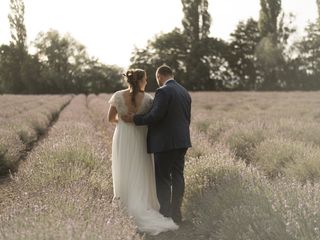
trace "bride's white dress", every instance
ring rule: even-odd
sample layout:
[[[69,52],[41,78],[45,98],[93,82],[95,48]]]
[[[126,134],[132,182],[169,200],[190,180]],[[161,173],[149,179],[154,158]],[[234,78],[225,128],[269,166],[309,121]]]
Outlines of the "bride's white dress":
[[[165,231],[176,230],[178,227],[171,218],[164,217],[159,211],[160,206],[157,198],[156,191],[154,165],[153,155],[147,153],[146,139],[147,133],[147,126],[136,126],[132,123],[126,123],[119,119],[114,132],[112,146],[112,165],[113,185],[114,197],[119,198],[121,203],[127,210],[129,215],[133,217],[137,226],[140,231],[155,235]],[[118,114],[127,114],[128,110],[124,100],[123,94],[125,90],[121,90],[113,94],[109,101],[110,104],[116,107]],[[153,100],[152,96],[148,93],[144,93],[144,97],[137,113],[142,114],[148,112],[151,107]]]

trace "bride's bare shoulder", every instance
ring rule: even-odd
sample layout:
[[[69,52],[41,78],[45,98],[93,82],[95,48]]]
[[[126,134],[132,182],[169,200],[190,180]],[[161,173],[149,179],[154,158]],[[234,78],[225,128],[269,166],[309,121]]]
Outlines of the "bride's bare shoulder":
[[[117,93],[122,93],[129,92],[129,89],[120,89],[122,90],[118,90]]]
[[[122,89],[120,90],[119,90],[115,92],[114,91],[114,95],[120,96],[121,95],[126,95],[126,92],[128,92],[128,89]]]

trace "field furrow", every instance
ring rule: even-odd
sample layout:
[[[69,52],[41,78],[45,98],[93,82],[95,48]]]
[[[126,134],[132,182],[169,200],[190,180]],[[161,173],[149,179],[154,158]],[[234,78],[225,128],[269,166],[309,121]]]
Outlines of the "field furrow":
[[[91,116],[98,112],[105,113],[107,109],[106,101],[94,96],[89,101],[101,100],[100,108],[97,104],[94,108],[87,107],[90,103],[85,95],[77,95],[61,113],[58,120],[50,130],[47,136],[30,154],[20,167],[11,184],[11,198],[6,200],[1,206],[0,225],[0,239],[128,239],[139,239],[131,219],[125,216],[117,204],[112,202],[112,180],[110,163],[110,148],[104,144],[110,144],[110,135],[104,135],[102,128],[106,131],[114,126],[107,125],[101,120],[94,122]]]
[[[27,96],[26,99],[33,99],[32,105],[28,101],[20,112],[7,118],[0,120],[0,175],[7,174],[9,170],[13,171],[16,170],[20,161],[26,154],[26,153],[38,139],[42,135],[46,132],[48,128],[57,117],[63,108],[70,102],[72,95],[67,95],[63,96],[53,96],[40,98],[39,96]],[[14,103],[7,103],[11,110],[19,109],[21,104],[13,102]],[[6,111],[5,109],[1,109],[1,114],[5,115]],[[1,98],[6,98],[2,96]],[[37,107],[33,106],[37,105]]]

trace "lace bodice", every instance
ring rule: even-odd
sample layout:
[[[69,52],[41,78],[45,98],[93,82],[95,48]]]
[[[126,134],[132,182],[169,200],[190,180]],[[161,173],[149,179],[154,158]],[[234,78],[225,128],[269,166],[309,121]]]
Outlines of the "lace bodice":
[[[109,100],[108,103],[115,107],[116,107],[118,113],[121,114],[126,114],[128,113],[128,109],[125,103],[124,97],[123,95],[126,90],[121,90],[114,93]],[[144,95],[141,105],[137,114],[142,114],[147,113],[150,109],[152,105],[153,101],[153,97],[149,94],[148,93],[144,93]]]

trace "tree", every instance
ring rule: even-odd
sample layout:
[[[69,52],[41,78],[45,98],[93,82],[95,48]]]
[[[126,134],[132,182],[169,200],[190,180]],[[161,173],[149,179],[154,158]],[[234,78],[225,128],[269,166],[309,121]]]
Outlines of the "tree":
[[[198,0],[194,1],[188,0],[182,0],[184,14],[183,22],[183,30],[176,28],[171,32],[157,35],[154,39],[149,41],[146,47],[141,49],[135,48],[132,54],[131,63],[131,68],[142,68],[146,70],[149,76],[153,78],[156,67],[164,63],[170,65],[173,69],[175,74],[175,78],[189,90],[215,90],[219,89],[230,88],[234,78],[234,74],[231,70],[227,60],[228,45],[224,41],[214,38],[208,37],[209,33],[211,18],[208,12],[208,1]],[[147,90],[153,90],[157,87],[154,80],[149,82]]]
[[[193,85],[190,84],[190,79],[186,67],[186,60],[188,52],[188,45],[184,34],[177,28],[171,32],[164,34],[156,35],[153,40],[149,41],[146,47],[141,49],[135,48],[132,54],[131,63],[131,68],[141,68],[146,70],[149,77],[147,88],[148,91],[153,91],[158,87],[154,75],[156,68],[162,64],[167,64],[171,66],[174,72],[175,79],[189,89],[206,90],[224,89],[224,85],[228,85],[233,76],[228,65],[227,58],[228,45],[224,41],[213,38],[208,38],[202,42],[206,50],[202,57],[203,64],[206,68],[204,73],[198,71],[198,75],[205,77],[205,81],[198,81]]]
[[[51,30],[46,33],[41,32],[37,37],[34,43],[36,48],[38,57],[43,66],[41,72],[41,78],[47,83],[48,89],[53,93],[67,93],[74,92],[78,83],[79,77],[84,70],[88,67],[87,64],[89,60],[85,47],[69,35],[61,36],[56,30]]]
[[[1,88],[1,92],[8,93],[13,93],[20,92],[23,90],[24,86],[23,86],[21,81],[17,81],[21,79],[20,71],[19,58],[19,57],[17,48],[13,45],[12,44],[8,45],[2,45],[0,48],[0,76]]]
[[[199,82],[197,86],[197,90],[229,90],[234,88],[235,79],[236,77],[234,73],[230,67],[228,60],[229,52],[229,47],[228,43],[220,39],[212,38],[207,38],[203,43],[207,48],[206,52],[202,58],[203,63],[204,63],[208,70],[208,74],[206,82]]]
[[[259,27],[260,32],[262,37],[266,37],[271,35],[273,41],[277,42],[277,33],[278,29],[277,27],[278,21],[278,17],[281,11],[281,0],[260,0],[260,4],[261,8],[260,10]]]
[[[147,71],[149,79],[147,87],[147,91],[153,91],[158,87],[155,78],[155,72],[157,67],[164,64],[171,66],[174,71],[175,76],[176,80],[185,85],[187,85],[185,74],[186,73],[184,61],[186,56],[186,41],[183,34],[181,33],[180,29],[176,28],[174,30],[168,33],[156,35],[152,40],[148,41],[147,46],[141,49],[135,48],[132,54],[131,60],[131,64],[130,68],[141,68]]]
[[[8,74],[2,77],[8,78],[4,81],[12,81],[8,90],[17,93],[26,93],[27,86],[30,84],[27,77],[22,71],[26,60],[27,62],[28,55],[26,41],[27,35],[26,28],[24,22],[24,18],[25,8],[23,0],[10,0],[10,12],[8,16],[10,26],[11,38],[10,47],[3,47],[2,57],[6,59],[4,64],[8,67],[4,71]]]
[[[85,46],[80,43],[68,34],[62,36],[57,30],[51,30],[46,33],[40,32],[34,43],[34,45],[37,51],[37,56],[41,64],[41,69],[42,91],[49,93],[69,93],[112,92],[120,89],[122,85],[121,81],[123,70],[116,66],[110,66],[102,64],[96,59],[89,57]]]
[[[238,25],[234,33],[231,33],[231,37],[232,39],[230,45],[229,44],[230,53],[228,57],[228,61],[232,70],[236,76],[238,80],[237,87],[238,90],[252,90],[258,88],[259,81],[261,78],[260,74],[257,68],[257,60],[255,54],[256,48],[261,39],[260,33],[258,27],[258,22],[251,18],[245,22],[241,21]]]
[[[40,33],[34,43],[37,53],[33,55],[28,54],[28,47],[26,42],[27,36],[26,28],[24,24],[24,18],[25,8],[23,0],[10,0],[10,14],[8,15],[11,33],[11,40],[9,45],[4,45],[0,46],[0,92],[11,93],[61,93],[100,92],[98,91],[112,92],[121,88],[121,75],[123,70],[116,66],[111,66],[105,65],[88,56],[85,46],[81,44],[68,34],[61,36],[56,30],[51,30],[46,33]]]
[[[306,28],[307,36],[304,37],[301,42],[297,44],[299,52],[299,59],[301,59],[299,68],[306,74],[306,78],[303,84],[304,89],[311,90],[320,89],[320,25],[316,23],[310,23]]]
[[[93,59],[88,63],[89,67],[84,71],[78,81],[79,82],[77,92],[94,93],[106,92],[110,92],[108,93],[114,92],[123,88],[123,79],[122,75],[124,71],[123,69],[117,66],[113,65],[107,65],[100,63],[97,59]]]
[[[11,35],[11,40],[14,46],[15,45],[19,50],[23,51],[22,50],[26,51],[26,41],[27,35],[26,28],[24,22],[24,16],[25,10],[24,1],[22,0],[10,0],[10,13],[8,17],[9,19]]]
[[[156,69],[157,64],[155,63],[160,59],[155,59],[155,55],[153,53],[156,51],[152,48],[151,43],[151,41],[148,41],[147,46],[144,48],[138,49],[140,48],[135,47],[132,53],[132,57],[130,59],[131,63],[129,68],[135,69],[136,68],[144,69],[146,71],[148,78],[148,83],[146,87],[147,92],[148,91],[153,91],[158,87],[155,79],[154,76]]]
[[[182,21],[183,28],[183,32],[185,36],[187,45],[187,53],[185,61],[186,70],[188,78],[188,83],[187,87],[192,90],[202,89],[200,87],[205,85],[205,82],[209,80],[209,69],[204,57],[207,51],[207,47],[204,43],[208,38],[210,31],[211,19],[210,15],[208,11],[208,0],[182,0],[182,2],[184,17]]]
[[[262,89],[267,90],[273,90],[278,89],[281,84],[280,73],[283,62],[282,49],[278,45],[279,41],[278,30],[278,18],[281,11],[281,0],[260,0],[261,9],[260,12],[260,16],[258,24],[261,37],[260,43],[258,45],[256,51],[256,55],[258,59],[260,64],[260,68],[263,74],[264,79],[262,83]]]

